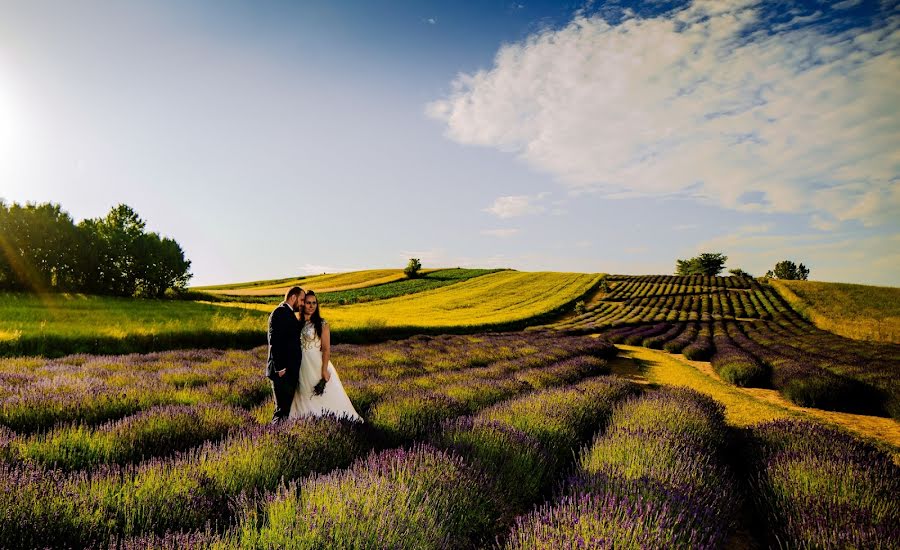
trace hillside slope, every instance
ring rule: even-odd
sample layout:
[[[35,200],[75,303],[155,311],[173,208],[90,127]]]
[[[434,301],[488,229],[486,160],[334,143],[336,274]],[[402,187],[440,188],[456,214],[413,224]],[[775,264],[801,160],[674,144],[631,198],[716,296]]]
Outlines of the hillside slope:
[[[900,343],[900,288],[824,282],[771,280],[771,284],[792,307],[819,328],[853,339],[895,343]]]
[[[443,329],[500,328],[519,324],[557,312],[570,305],[597,286],[603,275],[573,273],[501,271],[431,290],[372,302],[341,306],[324,306],[323,314],[339,332],[388,328],[419,329]],[[272,306],[263,304],[217,303],[221,307],[240,307],[267,310]]]

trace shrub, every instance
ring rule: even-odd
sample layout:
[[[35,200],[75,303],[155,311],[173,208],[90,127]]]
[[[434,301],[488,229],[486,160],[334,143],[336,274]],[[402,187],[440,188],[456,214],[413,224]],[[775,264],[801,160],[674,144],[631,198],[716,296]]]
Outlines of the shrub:
[[[418,277],[420,271],[422,267],[420,260],[417,258],[411,258],[408,263],[404,270],[404,274],[410,279]]]

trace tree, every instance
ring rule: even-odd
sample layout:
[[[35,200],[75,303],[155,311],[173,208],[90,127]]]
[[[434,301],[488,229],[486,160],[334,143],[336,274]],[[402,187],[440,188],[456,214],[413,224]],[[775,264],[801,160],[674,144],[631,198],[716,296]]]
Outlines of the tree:
[[[408,264],[404,270],[405,275],[410,279],[415,278],[419,276],[419,272],[422,267],[420,260],[417,258],[411,258]]]
[[[176,241],[168,238],[162,238],[156,233],[151,233],[143,236],[140,248],[139,264],[142,268],[140,274],[138,285],[138,292],[145,296],[159,298],[163,297],[167,289],[172,288],[178,291],[183,291],[192,276],[189,271],[191,262],[185,259],[183,251]]]
[[[97,294],[162,296],[168,288],[183,289],[190,278],[189,263],[177,242],[145,231],[145,223],[132,208],[122,204],[115,207],[103,218],[84,220],[76,226],[71,217],[56,204],[7,204],[0,199],[0,289],[38,292],[51,291],[76,291]]]
[[[676,275],[703,275],[714,276],[719,274],[722,270],[728,257],[721,253],[702,253],[699,256],[685,260],[680,259],[676,260]]]
[[[767,272],[766,277],[789,280],[807,280],[810,271],[802,262],[798,265],[792,261],[784,260],[777,263],[774,269]]]
[[[139,261],[141,242],[146,224],[130,206],[120,204],[110,210],[107,216],[84,224],[85,228],[95,233],[91,244],[97,247],[99,263],[97,275],[101,293],[120,296],[134,296],[137,290],[141,267]]]
[[[70,290],[73,286],[75,244],[77,240],[77,231],[71,217],[58,206],[50,203],[21,205],[14,203],[7,207],[4,203],[0,202],[0,287],[15,290],[43,291],[54,290]]]

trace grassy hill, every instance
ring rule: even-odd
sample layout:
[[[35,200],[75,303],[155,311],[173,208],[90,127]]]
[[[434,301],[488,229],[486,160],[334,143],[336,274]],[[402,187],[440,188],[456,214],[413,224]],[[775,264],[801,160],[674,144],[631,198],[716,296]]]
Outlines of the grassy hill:
[[[900,343],[900,288],[825,282],[772,280],[771,284],[794,309],[818,327],[849,338],[895,343]]]

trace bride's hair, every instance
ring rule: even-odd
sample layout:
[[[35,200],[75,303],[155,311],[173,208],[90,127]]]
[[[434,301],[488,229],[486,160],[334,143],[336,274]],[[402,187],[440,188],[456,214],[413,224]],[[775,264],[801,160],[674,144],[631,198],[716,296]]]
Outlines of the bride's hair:
[[[321,316],[320,311],[320,306],[317,299],[316,308],[315,310],[308,320],[313,323],[317,336],[321,339],[322,332],[322,328],[324,320]],[[315,293],[313,290],[307,290],[306,293],[306,297],[312,296],[317,298]],[[307,321],[304,307],[303,312],[304,321]]]

